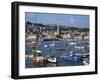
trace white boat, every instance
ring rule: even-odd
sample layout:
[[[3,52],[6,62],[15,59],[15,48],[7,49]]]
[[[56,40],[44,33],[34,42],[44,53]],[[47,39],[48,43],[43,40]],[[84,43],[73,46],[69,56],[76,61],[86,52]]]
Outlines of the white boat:
[[[25,55],[25,58],[28,59],[32,59],[33,57],[33,55]]]
[[[84,47],[82,46],[75,46],[76,49],[84,49]]]
[[[85,61],[81,61],[83,62],[83,64],[87,65],[89,64]]]
[[[49,47],[46,45],[44,45],[44,47]]]
[[[47,60],[47,61],[52,63],[56,63],[56,61],[57,61],[55,57],[51,58],[53,57],[49,57]]]
[[[76,45],[78,43],[72,42],[68,43],[71,45]]]
[[[82,64],[88,65],[89,63],[89,62],[88,58],[85,58],[82,62],[84,63]]]

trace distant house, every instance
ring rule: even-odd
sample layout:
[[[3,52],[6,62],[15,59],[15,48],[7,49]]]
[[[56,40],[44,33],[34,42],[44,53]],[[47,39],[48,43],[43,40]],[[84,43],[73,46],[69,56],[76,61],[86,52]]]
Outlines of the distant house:
[[[82,36],[75,36],[74,39],[78,40],[82,40]]]
[[[31,35],[33,34],[31,34],[27,36],[26,39],[26,46],[28,47],[32,47],[36,46],[36,45],[38,42],[38,35],[36,34]]]
[[[32,39],[36,40],[37,39],[37,35],[33,34],[35,35],[30,35],[25,39],[29,39],[27,40]]]
[[[89,36],[85,36],[84,39],[89,39]]]
[[[36,42],[37,42],[39,38],[39,35],[35,34],[31,34],[27,36],[26,39],[28,41],[33,42],[31,41]]]
[[[70,39],[71,37],[71,35],[69,34],[64,34],[63,37],[65,39]]]

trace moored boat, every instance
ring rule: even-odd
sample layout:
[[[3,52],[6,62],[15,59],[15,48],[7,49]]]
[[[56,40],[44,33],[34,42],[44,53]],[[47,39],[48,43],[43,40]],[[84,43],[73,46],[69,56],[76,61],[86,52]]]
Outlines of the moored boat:
[[[74,42],[71,42],[68,44],[72,45],[76,45],[78,43]]]
[[[42,53],[42,51],[40,50],[32,50],[33,53]]]
[[[47,61],[51,63],[56,63],[57,60],[56,57],[49,57],[48,56]]]
[[[89,64],[89,60],[90,59],[86,58],[81,62],[85,65],[88,65]]]
[[[84,47],[82,46],[75,46],[76,49],[84,49]]]
[[[41,56],[37,56],[33,58],[33,62],[36,64],[42,64],[43,62],[43,57]]]
[[[30,55],[26,54],[25,57],[27,59],[32,59],[33,57],[33,55]]]

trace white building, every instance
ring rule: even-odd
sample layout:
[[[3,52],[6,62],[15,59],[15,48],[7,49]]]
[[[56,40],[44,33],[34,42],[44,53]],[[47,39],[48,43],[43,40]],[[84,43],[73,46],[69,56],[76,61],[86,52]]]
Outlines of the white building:
[[[89,36],[85,36],[84,39],[89,39]]]
[[[75,36],[74,39],[78,40],[82,40],[82,36]]]
[[[66,39],[70,39],[71,37],[71,35],[69,34],[66,35],[65,33],[63,36],[64,39],[68,38]]]

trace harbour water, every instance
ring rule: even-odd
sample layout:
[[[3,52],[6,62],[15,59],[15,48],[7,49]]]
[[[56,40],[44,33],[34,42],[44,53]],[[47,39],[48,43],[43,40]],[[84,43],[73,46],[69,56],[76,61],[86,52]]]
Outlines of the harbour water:
[[[39,41],[37,45],[35,47],[31,47],[30,49],[30,47],[26,48],[26,55],[34,55],[32,52],[33,49],[40,50],[41,50],[42,54],[41,52],[41,56],[45,58],[49,56],[51,56],[56,57],[56,61],[57,59],[56,63],[47,63],[43,64],[45,63],[39,64],[35,64],[32,58],[31,59],[27,59],[26,57],[25,63],[25,67],[28,68],[34,68],[39,67],[37,68],[42,67],[53,67],[68,66],[75,66],[86,65],[82,62],[84,61],[79,59],[85,54],[88,54],[87,60],[86,63],[87,61],[89,65],[89,41],[90,40],[83,40],[79,41],[81,40],[76,41],[70,40],[64,41],[66,40],[61,40],[59,41]],[[72,58],[70,57],[75,56]]]

